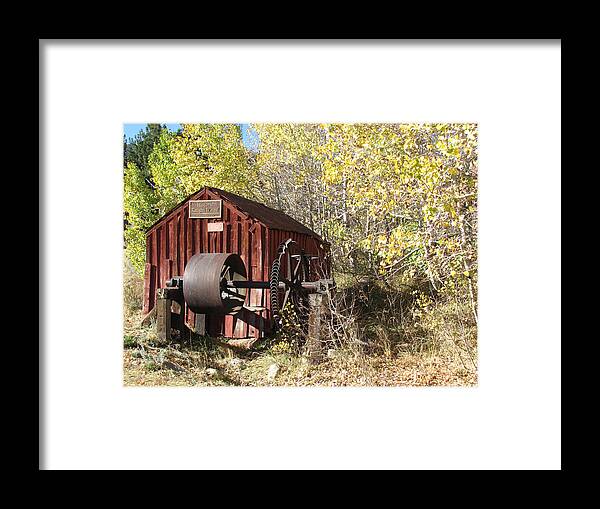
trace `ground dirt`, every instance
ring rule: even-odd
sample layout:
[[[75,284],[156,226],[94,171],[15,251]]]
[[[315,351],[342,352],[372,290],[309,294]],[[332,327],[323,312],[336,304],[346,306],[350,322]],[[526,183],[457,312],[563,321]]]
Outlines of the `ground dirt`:
[[[263,359],[232,364],[226,360],[214,360],[210,363],[216,370],[216,374],[201,365],[188,367],[179,372],[180,365],[170,362],[160,365],[152,363],[150,367],[137,351],[132,349],[124,351],[124,385],[129,386],[263,386],[267,385],[282,386],[472,386],[477,384],[477,373],[464,369],[454,370],[437,359],[416,359],[412,356],[405,358],[388,359],[375,357],[360,361],[349,367],[347,362],[343,363],[327,360],[317,365],[309,366],[300,361],[297,366],[283,368],[272,382],[268,382],[268,368]]]
[[[314,364],[299,352],[290,351],[286,342],[276,343],[259,351],[236,351],[208,346],[205,342],[183,343],[174,342],[165,346],[156,346],[155,341],[154,323],[144,327],[138,325],[142,314],[136,314],[125,319],[125,331],[123,361],[125,386],[473,386],[477,384],[477,373],[474,365],[470,365],[465,357],[457,356],[453,348],[449,350],[396,352],[390,355],[357,353],[344,348],[324,349],[321,361]],[[274,364],[278,367],[276,376],[269,378],[269,370]]]

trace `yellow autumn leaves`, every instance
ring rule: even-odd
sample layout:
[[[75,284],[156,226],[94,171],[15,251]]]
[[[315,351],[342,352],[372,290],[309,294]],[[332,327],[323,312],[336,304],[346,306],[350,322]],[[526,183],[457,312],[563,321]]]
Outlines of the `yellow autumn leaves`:
[[[221,188],[283,210],[332,242],[334,264],[341,270],[382,274],[407,273],[427,278],[436,289],[457,291],[466,284],[476,285],[477,263],[477,125],[468,123],[400,124],[251,124],[260,139],[258,152],[249,152],[242,142],[239,124],[183,124],[180,135],[164,132],[149,159],[153,188],[136,175],[135,167],[126,171],[126,206],[133,229],[142,230],[149,220],[159,217],[183,198],[205,185]],[[139,233],[129,233],[129,243],[142,242]]]

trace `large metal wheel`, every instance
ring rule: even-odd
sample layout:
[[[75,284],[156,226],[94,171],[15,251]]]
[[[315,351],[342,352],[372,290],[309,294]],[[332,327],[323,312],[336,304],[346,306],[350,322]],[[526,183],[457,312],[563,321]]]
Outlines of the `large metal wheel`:
[[[270,280],[270,294],[272,318],[275,329],[279,329],[282,325],[281,311],[289,301],[300,320],[304,317],[307,307],[307,293],[302,286],[302,282],[307,282],[309,274],[308,259],[296,243],[291,238],[279,245],[277,256],[272,264]],[[285,288],[281,287],[280,283],[284,283]]]
[[[208,313],[235,314],[241,310],[246,298],[247,289],[228,286],[228,281],[247,281],[246,267],[238,254],[216,253],[198,253],[190,258],[185,268],[183,279],[183,288],[184,300],[193,312],[204,314]]]

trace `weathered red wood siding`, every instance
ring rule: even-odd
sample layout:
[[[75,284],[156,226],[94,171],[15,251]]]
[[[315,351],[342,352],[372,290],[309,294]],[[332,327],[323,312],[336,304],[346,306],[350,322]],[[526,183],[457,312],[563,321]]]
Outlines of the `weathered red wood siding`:
[[[146,233],[146,260],[144,280],[144,296],[143,309],[146,314],[154,307],[157,289],[165,286],[167,280],[174,276],[182,275],[188,260],[196,253],[228,252],[239,254],[246,266],[249,280],[268,281],[271,266],[280,243],[289,238],[294,239],[305,252],[326,259],[327,249],[323,243],[311,236],[295,232],[270,228],[251,217],[247,213],[213,190],[206,188],[189,199],[222,199],[222,219],[189,219],[188,200],[167,214]],[[207,316],[208,333],[214,336],[222,335],[231,338],[262,337],[271,331],[271,322],[269,290],[253,289],[248,291],[244,309],[235,316]],[[208,222],[223,222],[223,232],[208,232]],[[188,326],[193,327],[196,315],[186,307],[185,314]],[[320,277],[316,272],[310,275],[313,280]]]

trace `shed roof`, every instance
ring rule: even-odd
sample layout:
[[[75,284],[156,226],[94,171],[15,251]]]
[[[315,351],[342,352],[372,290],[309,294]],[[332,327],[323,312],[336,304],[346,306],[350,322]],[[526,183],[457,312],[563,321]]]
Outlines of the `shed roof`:
[[[270,229],[289,231],[311,236],[321,241],[321,237],[315,232],[283,212],[272,208],[257,202],[223,190],[216,188],[205,186],[185,199],[168,212],[160,219],[153,224],[147,231],[149,231],[183,205],[188,201],[198,197],[206,190],[212,191],[213,193],[218,194],[251,217],[260,222]]]

